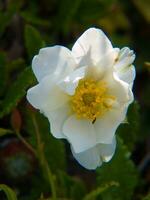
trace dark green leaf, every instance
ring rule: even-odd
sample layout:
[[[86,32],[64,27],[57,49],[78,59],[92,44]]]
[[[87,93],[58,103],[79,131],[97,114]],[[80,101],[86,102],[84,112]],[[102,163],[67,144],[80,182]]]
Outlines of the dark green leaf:
[[[59,171],[58,177],[59,181],[60,188],[58,192],[59,192],[60,196],[74,200],[82,200],[86,193],[86,189],[84,183],[85,182],[81,182],[83,181],[75,177],[72,177],[68,175],[64,172],[63,171]]]
[[[4,91],[6,83],[6,66],[5,68],[6,62],[6,57],[5,53],[1,52],[0,55],[0,97]]]
[[[22,97],[26,94],[26,90],[29,86],[35,82],[35,79],[33,74],[32,73],[31,68],[26,68],[18,77],[16,81],[11,85],[7,91],[7,93],[1,104],[0,114],[0,118],[7,114],[15,107]]]
[[[7,71],[8,75],[12,76],[11,75],[12,72],[13,74],[16,70],[17,72],[21,70],[22,70],[26,67],[25,60],[21,58],[19,58],[17,59],[7,63],[6,66]]]
[[[59,23],[58,23],[59,25],[62,29],[64,33],[67,33],[70,29],[71,24],[72,26],[73,20],[73,19],[78,10],[79,7],[82,1],[83,0],[73,0],[75,1],[66,0],[66,2],[65,2],[67,6],[64,6],[64,1],[61,1],[59,5],[59,18],[58,16]]]
[[[21,15],[24,19],[25,20],[29,23],[31,23],[35,25],[43,26],[48,27],[50,24],[51,23],[47,20],[42,19],[36,16],[32,13],[28,11],[24,11],[20,13]]]
[[[137,102],[133,102],[135,103],[132,103],[129,107],[127,115],[127,118],[125,123],[121,124],[117,131],[117,135],[118,134],[123,138],[124,142],[128,147],[131,151],[133,149],[135,144],[139,138],[140,131],[139,133],[140,126],[140,122],[139,109],[139,104]]]
[[[11,24],[12,19],[14,15],[15,15],[22,5],[23,1],[24,0],[12,0],[14,1],[9,1],[7,8],[8,9],[4,12],[0,12],[0,36],[2,36],[6,28],[9,24]]]
[[[113,186],[117,187],[120,185],[116,182],[111,182],[109,183],[108,183],[99,187],[92,191],[84,197],[84,200],[92,200],[97,198],[95,197],[97,197],[103,192],[107,190],[111,187]]]
[[[137,1],[133,1],[136,6],[141,13],[150,24],[150,4],[149,0],[135,0]]]
[[[110,13],[110,10],[113,5],[117,0],[102,0],[98,1],[92,0],[94,1],[88,0],[82,0],[82,3],[78,10],[78,13],[77,18],[79,18],[80,22],[81,24],[81,22],[87,25],[87,24],[91,26],[91,24],[93,25],[92,23],[100,20],[102,18],[100,17],[106,16],[107,13],[107,16],[109,11]]]
[[[111,188],[105,192],[102,193],[102,200],[131,200],[132,195],[135,188],[137,184],[138,180],[138,174],[136,169],[133,163],[130,159],[130,154],[127,149],[125,145],[120,141],[122,140],[118,140],[117,149],[115,154],[113,158],[110,162],[105,164],[97,170],[97,176],[98,186],[101,186],[101,184],[106,184],[112,181],[114,181],[118,183],[119,185],[119,187],[115,187]]]
[[[28,55],[31,60],[32,58],[32,57],[38,53],[39,49],[45,46],[45,43],[40,34],[35,28],[30,25],[26,25],[25,30],[25,43]]]
[[[0,38],[2,36],[4,32],[6,27],[8,26],[11,21],[12,17],[12,13],[4,13],[0,12]]]

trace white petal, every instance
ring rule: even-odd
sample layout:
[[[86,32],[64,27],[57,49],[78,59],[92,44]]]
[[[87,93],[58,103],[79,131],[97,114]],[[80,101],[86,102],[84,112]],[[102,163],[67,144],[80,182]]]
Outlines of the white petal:
[[[102,161],[107,162],[111,160],[115,152],[116,146],[116,140],[115,135],[114,137],[111,144],[98,144],[97,146],[99,153],[100,151],[101,159]]]
[[[108,89],[108,93],[116,98],[115,102],[112,106],[112,108],[105,113],[101,118],[97,118],[94,124],[95,130],[97,134],[97,142],[100,143],[104,143],[108,144],[111,143],[117,128],[122,122],[125,118],[127,110],[128,105],[133,101],[133,94],[130,87],[127,83],[120,80],[114,73],[112,74],[110,73],[104,80],[106,81]]]
[[[114,50],[110,52],[103,57],[100,61],[100,62],[95,65],[97,66],[87,66],[78,68],[74,71],[62,81],[59,84],[59,85],[64,91],[70,95],[73,95],[75,91],[76,86],[77,88],[78,82],[79,80],[85,77],[91,77],[95,79],[101,79],[107,72],[108,69],[109,71],[111,67],[112,67],[115,60],[118,54],[118,53],[117,49],[112,49]]]
[[[119,53],[117,61],[114,66],[114,68],[118,77],[122,80],[129,84],[130,84],[130,85],[132,89],[133,82],[135,78],[135,69],[133,65],[131,64],[133,63],[135,59],[135,55],[134,52],[127,47],[126,47],[122,49],[121,49]]]
[[[48,117],[51,127],[50,125],[51,129],[51,132],[54,137],[59,138],[66,138],[62,131],[63,131],[63,125],[66,119],[68,118],[69,114],[69,106],[66,104],[61,107],[55,110],[51,111],[48,112],[47,110],[46,115]]]
[[[116,130],[120,124],[124,119],[126,115],[127,109],[127,107],[123,107],[125,108],[116,109],[112,109],[106,113],[101,118],[97,118],[94,124],[95,131],[97,135],[97,143],[111,144],[115,134]]]
[[[119,71],[118,70],[117,75],[119,78],[120,79],[129,84],[132,90],[133,83],[136,75],[135,67],[132,65],[128,66],[130,67],[123,69],[125,70]]]
[[[74,71],[62,81],[59,83],[59,87],[61,87],[64,92],[70,95],[73,95],[78,84],[79,80],[83,78],[85,74],[86,67],[82,67],[80,68],[79,68]]]
[[[49,75],[42,79],[40,83],[37,85],[31,88],[27,91],[27,97],[28,101],[32,104],[32,106],[38,109],[40,109],[40,111],[44,113],[47,111],[53,110],[58,108],[65,104],[68,100],[68,96],[56,85],[55,80],[55,76],[53,76]]]
[[[111,70],[112,72],[112,68],[114,64],[116,57],[117,59],[118,54],[118,50],[119,49],[115,48],[114,49],[106,54],[100,59],[98,63],[95,63],[95,65],[89,66],[87,68],[86,72],[86,76],[93,77],[93,78],[98,80],[102,79],[105,75],[109,71]]]
[[[102,162],[106,162],[110,161],[114,154],[116,147],[116,140],[114,136],[112,143],[110,144],[97,144],[96,146],[85,151],[80,153],[75,153],[73,149],[74,148],[71,148],[73,155],[78,162],[84,167],[90,170],[93,170],[102,165]]]
[[[116,74],[116,73],[111,74],[111,72],[109,75],[104,78],[104,82],[105,80],[107,85],[108,90],[107,92],[111,95],[113,95],[116,99],[116,100],[119,105],[120,106],[129,105],[133,100],[133,94],[129,85],[125,82],[121,80],[120,80]]]
[[[102,165],[102,161],[100,157],[100,152],[99,152],[97,147],[96,146],[94,147],[89,149],[83,152],[79,153],[75,153],[73,149],[74,148],[71,148],[72,152],[72,153],[75,158],[79,163],[81,165],[87,169],[92,170],[93,170]]]
[[[67,119],[64,124],[63,128],[63,132],[64,134],[67,138],[70,143],[73,147],[74,151],[77,153],[84,151],[94,146],[95,146],[96,142],[96,137],[95,133],[94,128],[91,122],[87,120],[81,119],[77,119],[75,115],[73,115]]]
[[[134,51],[129,49],[128,47],[125,47],[121,49],[119,55],[118,61],[124,61],[122,60],[126,61],[126,64],[129,65],[135,60],[135,56]]]
[[[43,95],[41,95],[41,93],[40,89],[39,84],[31,88],[27,91],[27,100],[29,101],[31,105],[37,109],[41,109],[42,105],[41,105],[43,101]]]
[[[87,65],[92,60],[95,62],[97,62],[106,54],[113,49],[111,42],[109,40],[104,33],[99,29],[94,28],[90,28],[81,35],[74,45],[72,49],[73,55],[75,56],[77,63],[79,63],[83,65]]]
[[[70,50],[62,46],[52,46],[54,47],[49,47],[41,49],[39,52],[39,54],[34,57],[32,63],[32,69],[36,76],[38,81],[41,81],[46,75],[55,74],[60,79],[64,77],[69,73],[74,70],[74,69],[76,65],[74,59]]]

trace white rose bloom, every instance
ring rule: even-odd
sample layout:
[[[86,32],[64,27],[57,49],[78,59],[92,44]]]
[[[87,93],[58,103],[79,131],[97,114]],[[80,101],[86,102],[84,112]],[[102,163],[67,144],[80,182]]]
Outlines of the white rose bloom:
[[[135,54],[127,47],[122,49],[114,48],[109,40],[106,36],[100,29],[91,28],[83,33],[73,46],[72,51],[62,46],[56,46],[44,48],[39,51],[39,54],[34,57],[32,63],[32,69],[39,83],[35,86],[29,89],[27,93],[27,99],[33,106],[41,111],[48,119],[51,125],[51,132],[55,138],[64,138],[69,141],[73,155],[81,165],[88,169],[95,169],[104,162],[108,162],[112,157],[115,151],[116,145],[115,133],[118,126],[122,123],[125,118],[128,106],[134,99],[132,91],[132,87],[135,76],[135,69],[132,64],[135,58]]]

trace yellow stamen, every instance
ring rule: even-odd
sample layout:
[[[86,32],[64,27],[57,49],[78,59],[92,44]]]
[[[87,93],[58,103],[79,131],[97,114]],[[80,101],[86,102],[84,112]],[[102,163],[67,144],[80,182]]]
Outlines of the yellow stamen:
[[[74,94],[71,98],[71,103],[72,111],[76,113],[77,118],[82,118],[91,120],[94,123],[96,119],[96,118],[100,117],[107,111],[112,108],[112,104],[114,103],[115,99],[115,97],[111,95],[108,94],[107,91],[108,90],[105,82],[101,81],[96,81],[93,79],[89,78],[85,78],[80,80]]]

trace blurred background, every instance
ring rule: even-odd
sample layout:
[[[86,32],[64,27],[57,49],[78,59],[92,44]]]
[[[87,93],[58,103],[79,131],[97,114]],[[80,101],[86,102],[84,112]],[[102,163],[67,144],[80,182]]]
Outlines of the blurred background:
[[[0,200],[11,199],[16,199],[13,196],[15,191],[19,200],[46,200],[55,199],[70,200],[78,200],[82,199],[87,200],[150,200],[150,194],[150,105],[150,85],[149,81],[150,69],[150,0],[128,0],[124,1],[118,0],[41,0],[0,0],[0,189]],[[27,89],[37,83],[31,69],[31,62],[34,55],[38,53],[39,49],[46,46],[50,46],[58,44],[71,48],[76,39],[88,28],[93,26],[102,29],[111,40],[114,47],[123,47],[127,46],[134,50],[136,54],[136,59],[135,63],[137,74],[134,86],[135,102],[129,107],[127,119],[128,123],[122,124],[117,131],[118,139],[118,143],[116,153],[111,162],[105,164],[100,168],[95,171],[89,171],[82,168],[74,159],[71,154],[69,144],[65,141],[56,140],[49,132],[49,127],[48,120],[42,115],[31,107],[25,97]]]

